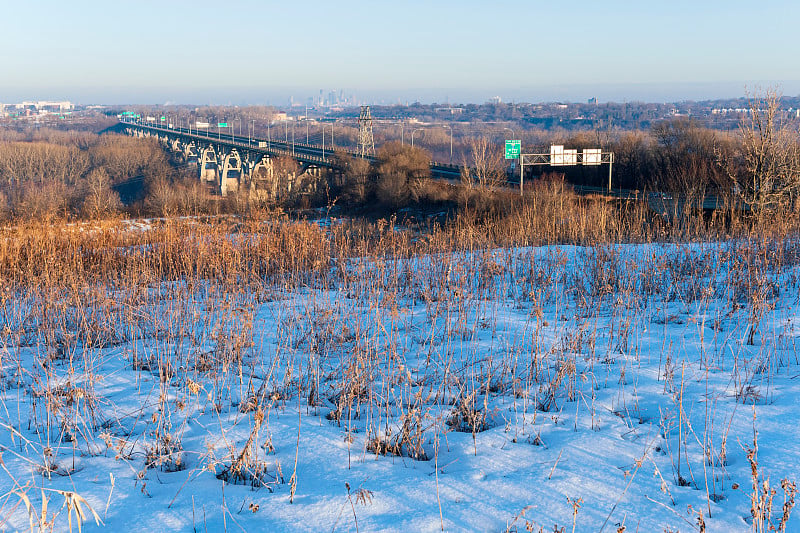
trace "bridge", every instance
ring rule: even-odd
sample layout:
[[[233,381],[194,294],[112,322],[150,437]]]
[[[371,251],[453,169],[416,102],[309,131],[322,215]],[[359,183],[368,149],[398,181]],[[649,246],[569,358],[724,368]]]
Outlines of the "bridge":
[[[274,181],[274,160],[280,157],[288,157],[297,162],[299,169],[287,185],[290,190],[301,175],[318,175],[321,169],[335,168],[340,164],[339,157],[343,154],[353,157],[363,157],[356,152],[315,145],[239,136],[229,133],[218,132],[214,134],[204,131],[158,125],[124,117],[120,121],[120,128],[127,134],[140,137],[154,137],[174,152],[181,153],[188,163],[197,164],[199,180],[214,186],[222,197],[239,189],[245,184],[269,187],[268,183]],[[436,179],[459,180],[461,176],[461,166],[431,162],[431,177]],[[373,156],[364,154],[363,158],[372,163],[378,160]],[[278,195],[273,183],[271,194]]]
[[[340,162],[338,158],[342,153],[352,157],[361,157],[374,164],[378,158],[351,151],[316,145],[239,136],[229,133],[201,131],[178,127],[161,126],[122,116],[119,125],[126,134],[142,137],[154,137],[177,153],[182,153],[187,162],[197,164],[199,179],[215,189],[217,193],[223,196],[247,186],[251,194],[276,199],[298,187],[303,175],[318,176],[321,169],[336,169]],[[658,191],[643,192],[636,190],[571,185],[574,191],[581,195],[594,195],[616,200],[645,200],[655,212],[667,214],[682,211],[687,204],[687,198]],[[463,166],[431,162],[431,178],[450,181],[461,181]],[[284,184],[276,183],[274,161],[281,157],[288,157],[297,162],[299,168]],[[702,208],[708,211],[723,208],[723,199],[709,194],[703,199]],[[738,209],[749,210],[749,206],[741,205]],[[520,183],[509,179],[509,185]]]

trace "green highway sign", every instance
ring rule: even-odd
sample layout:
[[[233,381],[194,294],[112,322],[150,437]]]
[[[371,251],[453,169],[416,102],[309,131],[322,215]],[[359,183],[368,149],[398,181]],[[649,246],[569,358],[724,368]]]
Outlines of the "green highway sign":
[[[217,124],[219,128],[228,127],[228,124],[225,122],[221,122]]]
[[[521,140],[505,140],[505,159],[518,159],[520,155],[521,151]]]

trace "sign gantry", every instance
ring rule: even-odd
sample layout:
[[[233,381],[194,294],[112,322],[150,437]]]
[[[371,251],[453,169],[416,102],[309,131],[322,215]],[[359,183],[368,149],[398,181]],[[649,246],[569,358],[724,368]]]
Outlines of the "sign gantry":
[[[603,164],[609,164],[608,183],[608,191],[611,192],[611,181],[614,152],[604,152],[599,148],[586,148],[581,151],[574,149],[565,149],[563,145],[551,145],[549,153],[533,153],[527,154],[519,153],[520,167],[520,191],[522,195],[524,171],[525,166],[550,166],[554,167],[582,165],[587,166],[599,166]],[[508,158],[508,141],[506,141],[506,153]]]

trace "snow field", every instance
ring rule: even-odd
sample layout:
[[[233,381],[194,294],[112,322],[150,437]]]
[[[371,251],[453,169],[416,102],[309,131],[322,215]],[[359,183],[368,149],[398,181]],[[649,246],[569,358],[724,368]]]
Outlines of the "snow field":
[[[54,489],[80,494],[111,530],[321,530],[500,531],[563,527],[580,531],[693,531],[751,531],[754,464],[759,492],[765,481],[776,491],[770,507],[758,491],[756,519],[790,531],[800,528],[796,513],[782,523],[784,499],[800,472],[799,377],[797,346],[798,244],[787,242],[570,246],[503,249],[405,257],[364,257],[334,264],[323,276],[298,272],[256,283],[232,283],[192,277],[136,286],[82,286],[92,297],[72,299],[69,290],[45,303],[41,291],[19,288],[4,298],[0,445],[3,475],[0,520],[5,530],[24,530],[40,520],[44,497],[50,499],[43,529],[68,530],[68,513]],[[100,528],[87,513],[86,530]],[[143,246],[131,253],[153,253]]]

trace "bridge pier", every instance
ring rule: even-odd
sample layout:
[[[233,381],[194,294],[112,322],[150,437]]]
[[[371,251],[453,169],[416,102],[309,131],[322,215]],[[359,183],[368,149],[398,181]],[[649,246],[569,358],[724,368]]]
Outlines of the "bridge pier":
[[[249,195],[252,200],[256,200],[262,202],[274,201],[277,194],[277,183],[274,177],[274,169],[272,159],[266,155],[259,158],[250,171],[249,184]]]
[[[223,160],[222,171],[220,175],[220,191],[222,196],[227,196],[228,192],[234,192],[238,191],[240,181],[242,177],[242,160],[236,149],[232,149],[230,153],[223,156]]]
[[[316,193],[317,192],[320,179],[322,176],[322,169],[317,166],[309,166],[303,174],[307,179],[305,180],[307,188],[310,192]]]
[[[198,165],[198,159],[197,148],[193,140],[192,142],[182,144],[182,147],[185,159],[188,164],[193,165]]]
[[[209,146],[202,150],[198,165],[199,179],[203,182],[217,182],[218,166],[218,158],[213,146]]]

